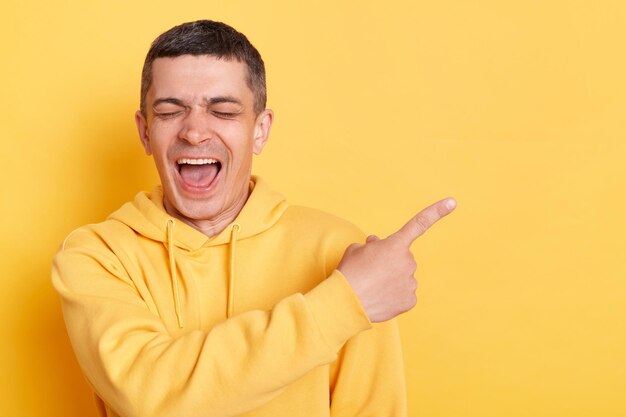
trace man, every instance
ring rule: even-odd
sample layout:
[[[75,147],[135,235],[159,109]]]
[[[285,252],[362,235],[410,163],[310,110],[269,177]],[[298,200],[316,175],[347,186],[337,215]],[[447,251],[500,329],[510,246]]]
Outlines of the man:
[[[261,153],[269,135],[274,113],[266,107],[264,62],[244,36],[221,22],[201,21],[180,25],[157,37],[147,56],[142,76],[141,105],[135,119],[146,154],[153,155],[162,185],[149,193],[140,193],[102,223],[79,228],[68,236],[54,262],[53,283],[62,300],[65,321],[78,361],[96,393],[101,414],[108,416],[357,416],[401,416],[406,414],[403,370],[395,317],[415,305],[415,264],[408,245],[437,220],[454,209],[454,199],[443,200],[423,211],[387,240],[370,236],[365,244],[349,244],[364,240],[361,232],[347,222],[314,210],[290,205],[259,178],[251,176],[252,155]]]

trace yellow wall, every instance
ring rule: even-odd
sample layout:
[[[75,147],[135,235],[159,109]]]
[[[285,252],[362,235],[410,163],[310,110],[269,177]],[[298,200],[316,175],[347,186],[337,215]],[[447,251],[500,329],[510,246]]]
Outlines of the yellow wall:
[[[401,319],[407,368],[411,417],[568,416],[626,416],[626,237],[626,52],[626,3],[622,0],[486,0],[309,2],[279,1],[26,1],[1,8],[2,150],[0,160],[1,275],[0,416],[94,416],[90,395],[66,340],[58,303],[49,283],[49,263],[61,239],[76,226],[100,220],[141,189],[151,188],[157,178],[136,137],[132,114],[138,105],[140,67],[150,42],[161,31],[184,21],[206,18],[225,20],[248,35],[264,56],[269,74],[269,103],[277,115],[269,146],[256,163],[256,171],[294,202],[318,207],[350,219],[369,233],[389,234],[417,210],[438,198],[453,194],[460,201],[458,210],[415,244],[420,277],[419,306]]]

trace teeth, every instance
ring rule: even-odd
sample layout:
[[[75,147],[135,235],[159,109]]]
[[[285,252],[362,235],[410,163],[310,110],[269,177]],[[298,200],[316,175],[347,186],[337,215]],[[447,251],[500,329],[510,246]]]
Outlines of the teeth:
[[[214,164],[218,162],[217,160],[208,158],[200,159],[180,158],[182,159],[177,160],[177,164],[181,165],[182,164],[198,165],[209,164]]]

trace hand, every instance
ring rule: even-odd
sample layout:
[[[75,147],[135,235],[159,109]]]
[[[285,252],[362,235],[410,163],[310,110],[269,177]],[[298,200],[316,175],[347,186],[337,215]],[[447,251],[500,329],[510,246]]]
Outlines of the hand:
[[[338,269],[346,278],[355,291],[371,322],[380,322],[388,320],[414,307],[416,303],[415,292],[417,288],[417,282],[414,276],[417,266],[410,249],[411,244],[437,221],[454,210],[456,206],[456,200],[449,198],[440,201],[424,209],[405,224],[402,228],[385,239],[380,239],[375,236],[369,236],[365,244],[352,244],[346,250],[339,264]]]

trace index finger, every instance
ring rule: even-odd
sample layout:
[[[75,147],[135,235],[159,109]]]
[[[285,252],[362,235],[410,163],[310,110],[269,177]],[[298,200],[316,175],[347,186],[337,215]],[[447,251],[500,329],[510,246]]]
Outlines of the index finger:
[[[453,211],[456,207],[456,201],[452,198],[445,198],[429,206],[421,211],[407,222],[404,226],[392,235],[400,238],[406,242],[409,245],[428,230],[433,224]]]

